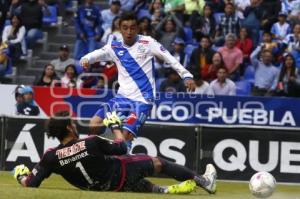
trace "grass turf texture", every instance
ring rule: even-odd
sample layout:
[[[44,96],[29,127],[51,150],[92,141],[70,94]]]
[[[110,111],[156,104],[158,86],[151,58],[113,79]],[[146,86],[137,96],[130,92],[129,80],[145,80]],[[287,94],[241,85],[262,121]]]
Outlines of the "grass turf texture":
[[[195,193],[184,195],[175,195],[153,194],[110,192],[95,192],[78,190],[70,185],[58,175],[53,175],[42,183],[41,187],[37,189],[27,188],[22,188],[13,177],[11,173],[0,171],[0,199],[18,199],[22,198],[31,199],[49,199],[47,198],[64,199],[68,198],[77,199],[138,199],[136,198],[145,199],[165,199],[169,198],[172,199],[187,198],[210,199],[214,198],[231,199],[246,199],[255,198],[250,193],[248,189],[248,183],[220,182],[217,183],[217,195],[210,195],[198,187]],[[276,190],[271,199],[300,199],[300,186],[294,186],[278,185]],[[151,181],[162,185],[169,185],[177,182],[170,179],[154,178],[150,178]]]

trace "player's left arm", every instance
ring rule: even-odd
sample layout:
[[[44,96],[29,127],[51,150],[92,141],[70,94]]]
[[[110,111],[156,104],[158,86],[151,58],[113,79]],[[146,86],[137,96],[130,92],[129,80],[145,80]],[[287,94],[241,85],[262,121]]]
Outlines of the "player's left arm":
[[[171,67],[175,70],[184,81],[185,84],[187,88],[187,91],[194,91],[196,87],[196,85],[193,79],[193,75],[186,69],[180,64],[180,62],[175,59],[162,45],[155,40],[151,40],[150,45],[151,52],[152,52],[154,56],[158,57],[159,59],[163,60],[167,63],[169,63]]]

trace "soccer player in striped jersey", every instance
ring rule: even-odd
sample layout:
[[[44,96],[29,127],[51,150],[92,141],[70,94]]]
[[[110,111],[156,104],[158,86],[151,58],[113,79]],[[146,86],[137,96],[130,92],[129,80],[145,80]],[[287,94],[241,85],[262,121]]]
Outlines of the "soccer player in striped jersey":
[[[195,83],[193,79],[193,75],[182,66],[163,46],[151,37],[149,36],[138,35],[138,23],[135,14],[129,12],[125,12],[120,17],[120,29],[123,39],[119,41],[117,40],[113,40],[103,47],[88,54],[81,58],[80,63],[84,69],[88,69],[91,64],[102,61],[113,61],[116,65],[118,69],[118,82],[120,86],[117,95],[100,108],[91,120],[90,125],[92,134],[99,134],[99,128],[103,121],[107,112],[117,111],[118,114],[126,116],[126,117],[121,130],[116,130],[112,133],[117,134],[123,133],[125,140],[131,140],[138,135],[140,127],[143,125],[151,110],[156,93],[155,87],[154,64],[154,56],[169,64],[180,76],[183,79],[188,91],[195,91]],[[129,148],[131,142],[128,142]]]

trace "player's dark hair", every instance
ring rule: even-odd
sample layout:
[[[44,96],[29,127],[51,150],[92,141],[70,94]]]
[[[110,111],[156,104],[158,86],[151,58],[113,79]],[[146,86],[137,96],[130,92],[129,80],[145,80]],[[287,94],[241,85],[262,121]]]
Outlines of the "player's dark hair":
[[[137,25],[138,23],[138,19],[135,13],[130,11],[126,11],[128,12],[123,12],[120,17],[120,20],[119,25],[120,23],[120,26],[123,21],[127,21],[131,20],[136,21]]]
[[[69,132],[67,128],[70,124],[71,126],[71,120],[70,113],[67,111],[60,111],[56,113],[49,119],[49,120],[47,124],[47,136],[50,137],[57,138],[61,141],[62,140],[67,136]]]

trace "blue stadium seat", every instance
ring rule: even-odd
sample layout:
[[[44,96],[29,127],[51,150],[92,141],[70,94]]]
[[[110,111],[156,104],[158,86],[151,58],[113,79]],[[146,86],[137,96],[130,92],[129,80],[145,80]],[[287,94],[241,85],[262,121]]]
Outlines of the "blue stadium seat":
[[[156,82],[156,91],[159,91],[161,83],[167,78],[157,78],[155,84]]]
[[[189,27],[184,27],[184,31],[185,35],[184,39],[187,45],[188,44],[193,44],[194,43],[193,36],[193,32],[191,28]]]
[[[249,81],[243,80],[241,81],[239,81],[235,82],[236,86],[236,94],[239,96],[249,96],[251,92],[251,85]]]
[[[4,26],[12,25],[11,24],[11,22],[8,18],[6,21],[5,19],[5,23]]]
[[[47,6],[47,10],[44,10],[43,13],[44,13],[43,20],[43,24],[48,25],[56,24],[58,21],[57,10],[57,6],[55,5],[49,5],[51,6]]]
[[[244,76],[244,80],[246,80],[252,84],[254,84],[255,70],[255,69],[252,65],[248,65],[246,69],[245,70]]]
[[[151,13],[150,15],[149,10],[145,9],[141,9],[139,10],[137,15],[139,19],[143,17],[149,17],[147,18],[151,19]]]

